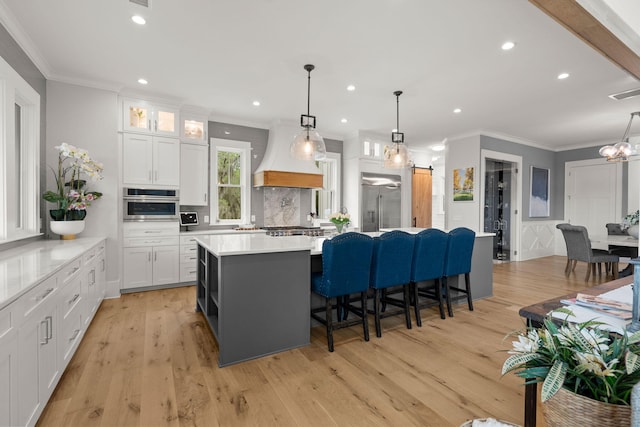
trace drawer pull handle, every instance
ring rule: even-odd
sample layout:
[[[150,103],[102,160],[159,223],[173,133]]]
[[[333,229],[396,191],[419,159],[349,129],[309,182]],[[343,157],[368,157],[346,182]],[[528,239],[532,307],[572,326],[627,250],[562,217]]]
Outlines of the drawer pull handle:
[[[45,345],[47,344],[49,340],[48,335],[48,320],[46,319],[42,321],[41,320],[40,324],[43,325],[43,330],[44,328],[45,335],[40,342],[40,345]]]
[[[73,334],[69,339],[69,341],[74,341],[76,339],[80,332],[80,329],[76,329]]]
[[[162,232],[159,230],[146,230],[145,233],[148,234],[157,234]]]
[[[192,260],[196,260],[198,258],[196,257],[191,257],[188,259]]]
[[[36,301],[40,301],[46,298],[50,293],[54,291],[54,288],[49,288],[42,294],[36,297]]]
[[[163,241],[159,240],[146,240],[145,243],[160,243]]]
[[[189,271],[189,274],[195,274],[198,272],[194,270],[195,271]]]
[[[74,268],[70,273],[69,271],[68,276],[70,276],[76,273],[79,269],[79,267],[74,267]]]
[[[73,298],[70,301],[69,299],[69,304],[72,304],[79,298],[80,294],[75,294]]]

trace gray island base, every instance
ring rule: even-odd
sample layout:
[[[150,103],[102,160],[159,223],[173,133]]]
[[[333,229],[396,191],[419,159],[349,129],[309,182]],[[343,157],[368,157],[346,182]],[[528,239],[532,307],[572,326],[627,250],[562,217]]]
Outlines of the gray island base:
[[[198,241],[197,310],[202,311],[218,343],[219,353],[218,365],[222,367],[294,348],[308,345],[310,341],[310,247],[306,241],[307,250],[234,254],[226,254],[222,251],[211,250],[211,246],[204,246]],[[266,237],[260,236],[259,241]]]

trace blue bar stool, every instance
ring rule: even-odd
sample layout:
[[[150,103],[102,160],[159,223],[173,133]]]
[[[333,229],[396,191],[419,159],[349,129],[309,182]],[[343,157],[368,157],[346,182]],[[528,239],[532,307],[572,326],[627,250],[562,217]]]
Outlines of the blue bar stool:
[[[361,323],[363,328],[365,341],[369,341],[369,335],[366,304],[369,284],[373,246],[373,238],[360,233],[348,232],[324,241],[322,249],[322,273],[313,273],[311,278],[312,292],[325,297],[325,307],[311,308],[311,317],[326,326],[329,352],[334,352],[333,330],[348,327]],[[349,295],[360,293],[360,307],[351,305]],[[361,319],[346,320],[349,312],[356,314]],[[337,312],[337,319],[334,323],[332,314],[334,307]],[[336,305],[331,304],[331,298],[336,298]],[[325,317],[319,316],[320,312],[325,312]]]
[[[374,306],[373,313],[375,317],[376,336],[381,338],[381,330],[380,319],[404,312],[407,329],[411,329],[410,306],[409,288],[414,242],[414,236],[402,231],[395,230],[385,233],[379,237],[374,239],[373,257],[372,257],[370,286],[374,292]],[[387,288],[402,287],[403,293],[403,301],[387,296]],[[403,308],[387,313],[382,313],[388,304]],[[381,310],[381,301],[384,305]]]
[[[444,274],[444,264],[449,236],[447,233],[437,229],[428,229],[422,231],[415,235],[415,240],[411,272],[411,286],[413,293],[414,307],[417,325],[422,327],[420,309],[430,307],[434,305],[434,301],[420,303],[420,297],[424,297],[433,300],[438,304],[441,318],[445,320],[444,302],[441,279]]]
[[[451,290],[466,294],[469,310],[473,312],[473,307],[469,275],[471,268],[472,256],[475,239],[475,232],[465,227],[460,227],[450,231],[445,260],[443,278],[443,285],[445,289],[447,306],[449,316],[453,317],[453,310],[451,302]],[[464,274],[465,284],[465,288],[457,287],[451,287],[448,278]]]

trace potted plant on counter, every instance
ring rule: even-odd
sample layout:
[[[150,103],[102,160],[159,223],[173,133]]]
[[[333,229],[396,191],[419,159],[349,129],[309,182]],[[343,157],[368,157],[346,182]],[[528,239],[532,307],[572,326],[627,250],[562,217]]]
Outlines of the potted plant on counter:
[[[637,239],[639,235],[639,226],[640,210],[636,210],[634,213],[627,215],[623,218],[622,225],[622,229],[626,230],[628,234],[636,238]]]
[[[627,336],[614,335],[598,326],[603,323],[592,321],[576,324],[566,322],[558,325],[548,317],[541,328],[530,327],[525,330],[511,334],[517,337],[502,368],[502,375],[515,370],[516,375],[526,379],[526,383],[542,383],[541,395],[544,416],[548,426],[574,425],[587,426],[613,426],[630,425],[631,411],[630,403],[632,387],[640,380],[640,332]],[[570,310],[563,308],[556,310],[571,315]]]
[[[58,161],[57,170],[52,169],[56,185],[55,191],[49,190],[43,194],[43,199],[49,202],[57,204],[57,209],[50,210],[51,221],[50,225],[53,232],[61,235],[63,239],[70,239],[83,230],[87,207],[94,201],[101,197],[102,193],[95,191],[86,191],[86,180],[81,179],[83,175],[94,181],[102,179],[103,164],[92,160],[87,151],[66,143],[55,147],[58,151]]]
[[[338,212],[332,214],[329,219],[335,226],[337,230],[338,234],[342,233],[345,226],[346,225],[350,222],[350,215],[347,213]]]

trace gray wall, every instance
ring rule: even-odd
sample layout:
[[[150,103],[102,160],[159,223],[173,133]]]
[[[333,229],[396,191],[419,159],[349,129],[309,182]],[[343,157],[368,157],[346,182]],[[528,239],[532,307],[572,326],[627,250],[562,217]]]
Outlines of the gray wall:
[[[209,121],[208,126],[209,137],[214,138],[249,142],[252,148],[251,157],[251,173],[253,174],[260,164],[264,156],[268,142],[269,130],[265,129],[230,124],[219,122]],[[264,222],[264,196],[263,189],[251,187],[251,212],[255,217],[255,225],[262,226]],[[201,223],[199,226],[189,227],[190,230],[202,230],[209,229],[230,228],[227,226],[213,226],[203,223],[204,216],[210,214],[210,207],[208,206],[181,206],[181,211],[193,211],[198,212],[198,216]],[[300,193],[301,219],[303,220],[311,206],[311,190],[302,189]],[[328,152],[343,153],[343,146],[342,141],[324,138],[325,144]]]
[[[40,96],[40,117],[41,121],[40,126],[40,164],[41,170],[45,170],[45,161],[46,119],[46,80],[44,76],[15,41],[2,25],[0,25],[0,56],[23,78],[27,81]],[[8,244],[0,244],[0,250],[6,249],[26,243],[26,241],[22,241]],[[44,214],[46,206],[43,200],[41,200],[40,217],[45,218]],[[40,186],[41,189],[45,188],[45,174],[41,173]]]

